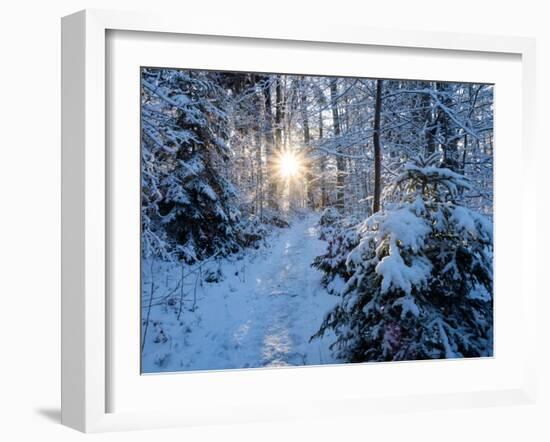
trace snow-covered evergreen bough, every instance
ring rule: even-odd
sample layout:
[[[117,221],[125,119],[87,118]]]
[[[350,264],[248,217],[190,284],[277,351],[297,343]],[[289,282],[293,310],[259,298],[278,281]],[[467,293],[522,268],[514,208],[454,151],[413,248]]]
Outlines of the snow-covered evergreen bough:
[[[217,254],[224,256],[235,252],[265,235],[253,220],[242,221],[237,201],[237,191],[227,175],[227,165],[230,155],[228,144],[229,130],[227,94],[223,87],[224,78],[222,73],[154,68],[143,68],[142,73],[142,195],[142,250],[144,258],[151,257],[171,258],[188,263],[193,263]]]
[[[345,281],[340,290],[342,302],[328,314],[314,339],[321,336],[329,329],[334,330],[337,339],[332,348],[340,359],[352,362],[381,361],[493,356],[493,244],[492,221],[480,214],[458,204],[457,199],[470,184],[463,175],[436,164],[439,156],[435,154],[426,159],[420,158],[407,164],[388,190],[385,207],[353,228],[342,228],[330,244],[326,254],[317,258],[314,265],[324,271],[326,285],[338,279]]]

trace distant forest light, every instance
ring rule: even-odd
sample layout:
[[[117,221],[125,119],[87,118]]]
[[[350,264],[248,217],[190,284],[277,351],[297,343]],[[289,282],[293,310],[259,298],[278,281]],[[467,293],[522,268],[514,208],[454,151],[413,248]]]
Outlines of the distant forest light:
[[[295,176],[299,173],[301,166],[302,168],[301,161],[296,154],[292,151],[285,151],[280,155],[278,163],[279,172],[283,178],[291,178]]]

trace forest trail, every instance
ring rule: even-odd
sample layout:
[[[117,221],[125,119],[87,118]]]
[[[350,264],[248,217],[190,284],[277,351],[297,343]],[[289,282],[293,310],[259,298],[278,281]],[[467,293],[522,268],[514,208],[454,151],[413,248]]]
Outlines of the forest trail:
[[[309,339],[318,329],[325,315],[340,298],[328,294],[320,282],[322,274],[311,266],[314,258],[325,251],[326,243],[318,239],[318,214],[312,213],[301,219],[296,219],[288,229],[281,229],[271,248],[263,252],[232,263],[224,262],[221,268],[226,278],[218,283],[205,284],[199,295],[198,308],[190,322],[178,333],[172,326],[169,332],[172,337],[168,357],[157,354],[144,355],[144,371],[167,371],[310,365],[333,362],[328,346],[332,343],[331,336],[310,343]],[[159,368],[158,360],[164,361]]]
[[[317,239],[318,233],[315,225],[318,218],[313,214],[297,222],[281,235],[279,243],[269,260],[272,266],[252,276],[257,283],[257,289],[255,293],[253,307],[258,309],[256,317],[263,322],[258,330],[261,343],[258,349],[260,365],[267,366],[303,365],[308,364],[321,363],[322,354],[311,353],[309,338],[319,326],[326,311],[326,303],[328,296],[320,285],[320,273],[311,267],[314,258],[324,252],[324,243]]]

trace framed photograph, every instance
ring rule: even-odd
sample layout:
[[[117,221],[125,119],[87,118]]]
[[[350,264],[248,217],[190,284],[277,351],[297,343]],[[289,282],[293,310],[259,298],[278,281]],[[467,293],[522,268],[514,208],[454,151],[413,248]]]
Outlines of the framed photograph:
[[[388,411],[530,403],[535,399],[534,348],[536,290],[534,272],[535,222],[533,182],[534,42],[530,39],[330,27],[257,27],[198,21],[181,25],[176,18],[93,10],[63,18],[62,159],[62,422],[84,432],[360,414],[382,409]]]

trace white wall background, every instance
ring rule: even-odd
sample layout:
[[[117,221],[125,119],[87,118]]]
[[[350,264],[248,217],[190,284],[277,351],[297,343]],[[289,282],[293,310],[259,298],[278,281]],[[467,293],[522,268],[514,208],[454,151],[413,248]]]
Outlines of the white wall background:
[[[78,441],[88,437],[59,425],[60,287],[60,17],[86,7],[131,10],[159,10],[181,15],[182,21],[193,20],[193,15],[216,14],[224,17],[245,16],[252,20],[297,20],[359,24],[377,27],[534,36],[538,45],[539,201],[539,274],[544,275],[547,260],[542,253],[548,244],[548,235],[542,231],[549,215],[543,205],[548,187],[544,165],[550,160],[544,132],[549,120],[550,44],[549,16],[543,1],[527,0],[514,2],[467,0],[370,1],[366,0],[267,1],[255,0],[146,1],[140,0],[51,0],[12,0],[3,4],[0,17],[0,300],[0,438],[5,441],[36,440]],[[549,326],[545,312],[549,312],[548,291],[541,284],[539,288],[540,399],[537,405],[532,406],[368,416],[362,419],[339,419],[321,422],[295,422],[180,430],[168,430],[95,435],[94,441],[149,441],[159,438],[193,441],[300,440],[454,440],[549,440],[550,392]]]

